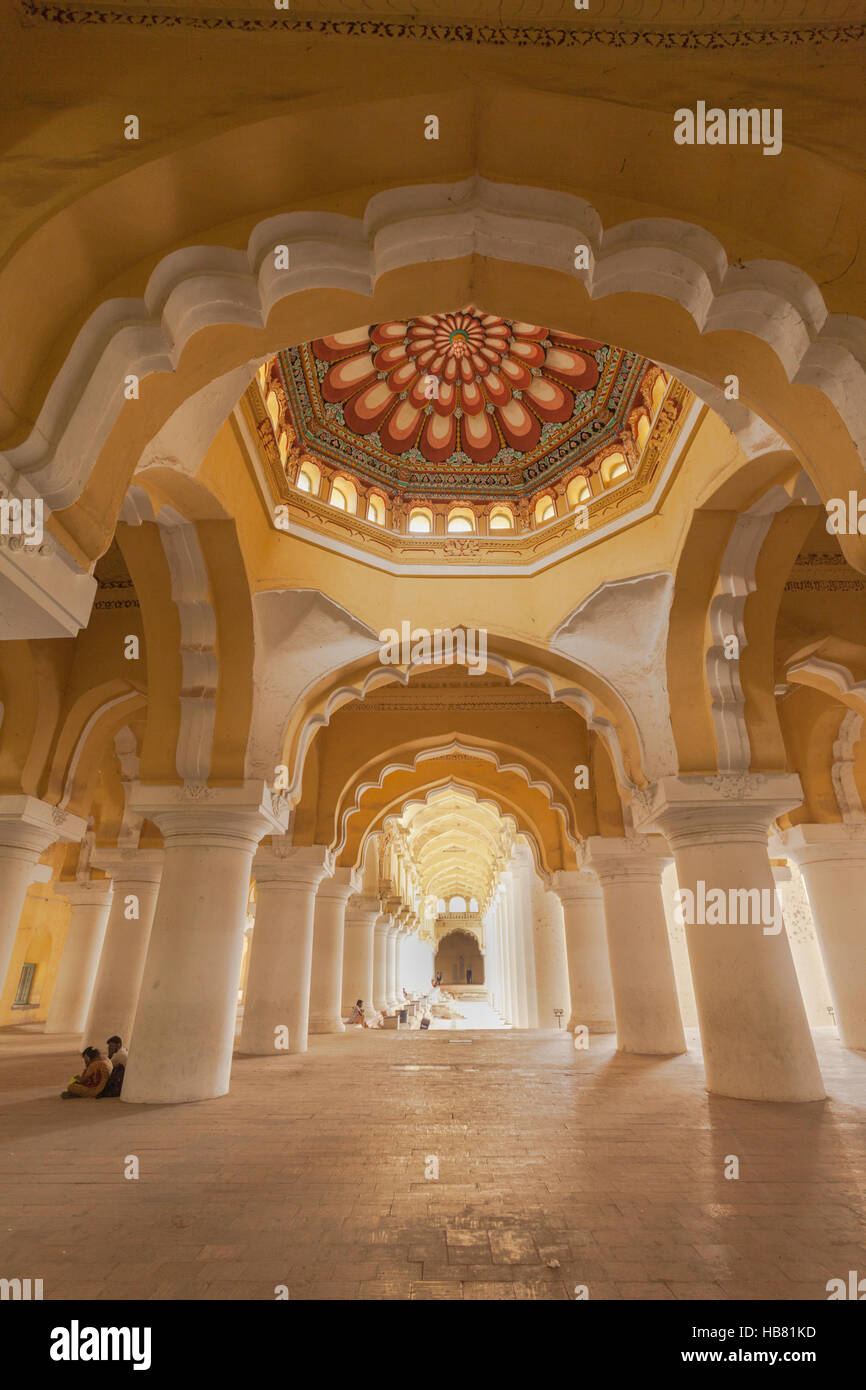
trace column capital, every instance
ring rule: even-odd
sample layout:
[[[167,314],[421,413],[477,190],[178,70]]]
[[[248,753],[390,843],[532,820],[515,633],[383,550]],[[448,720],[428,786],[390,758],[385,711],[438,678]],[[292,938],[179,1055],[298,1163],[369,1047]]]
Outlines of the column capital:
[[[584,867],[593,871],[601,885],[623,880],[636,881],[658,882],[663,870],[673,857],[663,837],[659,835],[639,834],[626,837],[613,837],[591,836],[584,843]]]
[[[601,887],[596,873],[590,867],[575,871],[559,870],[549,875],[549,887],[560,899],[563,905],[574,901],[595,900],[601,896]]]
[[[319,885],[318,898],[347,902],[351,896],[359,892],[362,882],[360,873],[356,869],[341,867],[335,869],[332,876],[324,879]]]
[[[276,883],[288,884],[315,892],[323,878],[330,872],[329,850],[323,845],[301,846],[288,846],[280,843],[260,844],[253,859],[252,872],[257,886]]]
[[[164,853],[163,849],[113,848],[109,847],[103,849],[97,848],[91,858],[91,865],[109,874],[111,878],[126,882],[142,882],[155,884],[160,881],[164,860]]]
[[[391,922],[390,915],[384,911],[380,911],[379,915],[374,925],[374,929],[376,933],[382,936],[387,936],[391,928]]]
[[[136,784],[130,794],[129,809],[154,822],[163,834],[166,846],[219,847],[253,851],[265,834],[281,835],[285,831],[288,820],[288,804],[282,793],[274,793],[263,780],[256,779],[231,787],[213,787],[200,783],[160,786]]]
[[[345,921],[346,927],[355,926],[369,927],[371,920],[378,918],[380,911],[378,896],[372,895],[365,895],[361,893],[355,893],[348,900],[346,908]]]
[[[82,906],[105,907],[110,905],[113,894],[113,886],[111,880],[92,880],[87,883],[60,880],[54,883],[54,893],[67,899],[71,907]]]
[[[660,830],[672,848],[684,848],[712,843],[741,843],[746,841],[765,844],[770,823],[778,816],[801,805],[803,794],[799,777],[794,774],[768,774],[740,771],[700,776],[670,776],[636,792],[631,803],[633,825],[640,830]]]
[[[770,840],[770,853],[783,854],[801,866],[824,861],[861,861],[866,859],[866,825],[859,823],[841,823],[801,823],[787,830],[781,831]]]
[[[86,830],[86,821],[58,806],[51,805],[28,794],[0,794],[0,846],[27,851],[40,855],[52,844],[59,840],[67,842],[81,841]]]

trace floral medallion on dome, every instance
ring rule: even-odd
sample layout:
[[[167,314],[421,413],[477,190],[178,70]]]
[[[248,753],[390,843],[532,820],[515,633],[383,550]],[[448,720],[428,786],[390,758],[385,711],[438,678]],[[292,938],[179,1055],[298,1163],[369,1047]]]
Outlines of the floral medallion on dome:
[[[287,422],[302,448],[388,488],[431,496],[515,496],[592,460],[602,446],[619,437],[650,362],[636,354],[556,330],[490,315],[470,306],[456,312],[430,315],[335,334],[280,353],[277,360],[289,410]]]

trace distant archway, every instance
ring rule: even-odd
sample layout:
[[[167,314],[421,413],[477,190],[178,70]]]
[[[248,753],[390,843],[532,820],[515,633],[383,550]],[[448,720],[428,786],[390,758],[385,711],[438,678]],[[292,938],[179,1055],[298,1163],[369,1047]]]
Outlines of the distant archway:
[[[475,937],[470,933],[460,930],[454,930],[441,939],[437,951],[434,970],[437,976],[441,973],[443,986],[469,984],[476,985],[485,984],[484,959]]]

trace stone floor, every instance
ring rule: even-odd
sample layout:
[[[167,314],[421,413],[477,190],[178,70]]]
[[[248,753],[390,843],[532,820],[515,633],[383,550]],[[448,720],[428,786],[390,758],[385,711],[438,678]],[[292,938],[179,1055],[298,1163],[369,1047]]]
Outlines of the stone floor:
[[[43,1278],[45,1298],[268,1299],[284,1284],[291,1299],[569,1299],[582,1283],[592,1299],[826,1299],[826,1280],[866,1269],[866,1056],[845,1051],[827,1031],[817,1039],[830,1100],[810,1105],[771,1105],[707,1098],[694,1035],[689,1056],[662,1060],[616,1056],[612,1037],[596,1040],[590,1053],[574,1052],[568,1035],[448,1030],[425,1034],[364,1032],[315,1039],[305,1059],[236,1059],[230,1096],[210,1102],[173,1107],[59,1101],[57,1094],[76,1065],[75,1041],[5,1030],[0,1039],[0,1276]],[[740,1179],[724,1179],[726,1155],[739,1157]],[[131,1155],[139,1159],[139,1180],[123,1177]]]

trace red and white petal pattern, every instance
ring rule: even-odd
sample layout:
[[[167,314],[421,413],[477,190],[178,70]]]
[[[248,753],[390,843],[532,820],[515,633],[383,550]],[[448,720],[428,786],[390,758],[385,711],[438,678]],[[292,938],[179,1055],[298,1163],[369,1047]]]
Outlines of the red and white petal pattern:
[[[563,423],[571,417],[575,403],[573,393],[557,382],[540,376],[533,379],[532,383],[525,393],[525,398],[537,414],[545,421],[551,423]]]
[[[602,346],[587,339],[483,313],[470,306],[454,313],[422,316],[407,322],[388,322],[323,338],[312,345],[315,356],[329,365],[321,385],[323,400],[341,405],[346,426],[363,436],[378,432],[382,447],[396,456],[416,447],[430,463],[441,463],[459,450],[477,463],[489,463],[505,445],[520,453],[536,447],[544,425],[567,423],[575,409],[575,394],[593,389],[599,380],[599,368],[592,354]]]
[[[498,413],[505,440],[513,449],[525,452],[534,447],[541,435],[541,424],[537,417],[528,410],[521,400],[513,400]]]
[[[369,434],[377,430],[395,404],[395,398],[386,381],[376,381],[344,404],[344,418],[349,428],[361,434]]]
[[[432,412],[427,418],[427,423],[422,434],[419,446],[425,457],[431,462],[440,463],[452,456],[457,446],[457,423],[454,415],[438,415]]]
[[[464,416],[461,421],[461,439],[465,453],[477,463],[486,463],[492,460],[501,447],[501,441],[492,423],[492,416],[484,412],[477,414]]]
[[[323,399],[334,402],[343,402],[363,388],[376,380],[376,372],[369,352],[360,355],[342,359],[331,368],[324,380],[322,387]]]
[[[379,434],[382,445],[389,453],[402,454],[415,445],[423,417],[422,412],[407,400],[400,402],[392,413],[380,427]]]

